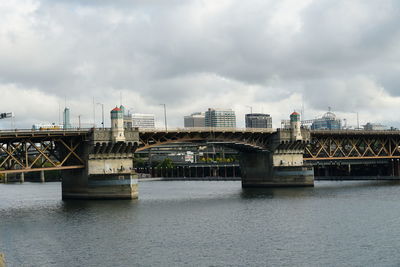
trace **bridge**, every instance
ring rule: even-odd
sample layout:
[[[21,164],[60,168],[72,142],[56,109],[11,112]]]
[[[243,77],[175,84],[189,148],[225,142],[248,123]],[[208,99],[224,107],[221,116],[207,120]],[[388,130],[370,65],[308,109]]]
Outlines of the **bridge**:
[[[313,186],[313,166],[328,164],[344,164],[355,161],[364,162],[381,160],[386,161],[393,160],[397,171],[393,173],[399,174],[400,144],[400,131],[367,131],[351,130],[329,131],[312,131],[300,128],[270,130],[266,129],[237,129],[203,128],[164,130],[154,130],[124,129],[119,126],[107,129],[44,130],[46,131],[28,130],[0,131],[0,174],[23,173],[36,171],[57,170],[62,171],[63,198],[134,198],[138,197],[137,181],[133,166],[133,156],[135,152],[170,143],[189,142],[215,142],[235,148],[240,152],[240,163],[242,171],[242,187],[275,186]]]

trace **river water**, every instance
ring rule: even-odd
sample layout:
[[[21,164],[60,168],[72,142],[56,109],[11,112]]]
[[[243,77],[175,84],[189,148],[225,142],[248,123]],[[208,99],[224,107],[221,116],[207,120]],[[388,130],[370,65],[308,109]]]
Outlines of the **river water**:
[[[400,184],[395,182],[317,182],[314,188],[242,190],[240,182],[192,181],[154,181],[140,183],[140,199],[133,201],[61,201],[61,183],[32,184],[0,184],[0,253],[5,253],[8,266],[400,266]]]

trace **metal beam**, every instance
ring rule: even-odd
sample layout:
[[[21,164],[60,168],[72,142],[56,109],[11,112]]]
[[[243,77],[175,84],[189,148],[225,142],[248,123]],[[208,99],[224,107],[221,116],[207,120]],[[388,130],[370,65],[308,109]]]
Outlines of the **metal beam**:
[[[81,169],[86,167],[83,165],[72,165],[74,166],[70,166],[52,167],[37,168],[27,169],[23,169],[5,170],[0,170],[0,174],[13,173],[23,173],[34,172],[43,171],[60,170],[64,170],[77,169]]]

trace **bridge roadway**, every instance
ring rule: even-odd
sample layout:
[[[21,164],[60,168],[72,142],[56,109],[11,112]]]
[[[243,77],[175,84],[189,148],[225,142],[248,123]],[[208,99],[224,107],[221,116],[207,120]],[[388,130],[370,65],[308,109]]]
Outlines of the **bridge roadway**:
[[[94,129],[72,129],[70,130],[12,130],[0,131],[0,173],[15,173],[46,170],[56,170],[84,168],[84,162],[77,152],[81,142],[88,139]],[[313,165],[317,164],[360,161],[400,159],[400,131],[377,131],[343,130],[334,131],[326,130],[310,130],[311,137],[309,142],[304,148],[304,160]],[[271,134],[286,130],[274,129],[243,129],[221,128],[184,128],[180,129],[170,129],[166,131],[162,129],[139,129],[139,142],[131,149],[139,151],[164,144],[176,142],[202,142],[207,141],[233,145],[240,150],[264,150],[268,149]],[[111,129],[96,129],[96,131],[108,131]],[[61,149],[65,153],[59,153]]]

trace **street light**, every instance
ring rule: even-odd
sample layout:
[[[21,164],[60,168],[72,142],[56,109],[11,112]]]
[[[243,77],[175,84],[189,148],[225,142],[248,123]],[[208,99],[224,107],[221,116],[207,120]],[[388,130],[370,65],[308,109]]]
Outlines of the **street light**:
[[[354,111],[352,112],[355,113],[357,117],[356,116],[357,120],[357,130],[361,129],[360,128],[359,119],[359,112],[357,111],[358,112]]]
[[[359,130],[360,129],[359,120],[359,114],[357,111],[357,129]]]
[[[104,121],[104,104],[100,103],[97,103],[97,105],[101,105],[102,109],[102,128],[104,129],[105,128]]]
[[[167,132],[167,121],[166,108],[166,104],[159,104],[162,105],[164,108],[164,118],[165,122],[164,120],[165,124],[165,129]]]
[[[81,116],[83,115],[78,115],[78,129],[82,128],[81,127]]]

